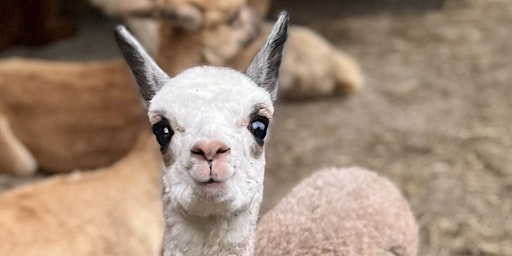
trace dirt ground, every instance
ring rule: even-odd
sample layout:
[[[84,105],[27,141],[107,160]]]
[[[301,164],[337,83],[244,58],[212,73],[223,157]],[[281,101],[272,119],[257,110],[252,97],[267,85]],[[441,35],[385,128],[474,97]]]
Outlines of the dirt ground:
[[[310,1],[275,0],[272,13],[284,8],[290,11],[292,22],[313,28],[360,61],[366,77],[366,88],[358,94],[345,99],[328,99],[294,103],[280,102],[276,108],[276,120],[267,150],[268,167],[267,171],[264,210],[270,208],[297,182],[321,167],[358,165],[372,169],[390,178],[403,192],[410,202],[421,228],[421,242],[420,255],[512,255],[512,0],[427,0],[386,0],[342,1],[336,0]],[[117,55],[106,21],[97,17],[84,22],[79,37],[33,51],[15,49],[0,56],[22,55],[58,59],[106,58]],[[4,190],[22,181],[11,177],[0,176],[0,188]]]

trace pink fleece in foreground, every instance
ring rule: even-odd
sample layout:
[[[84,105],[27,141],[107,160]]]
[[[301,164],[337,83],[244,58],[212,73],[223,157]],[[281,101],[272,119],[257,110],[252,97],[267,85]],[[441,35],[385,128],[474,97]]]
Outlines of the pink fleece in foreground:
[[[317,172],[297,185],[276,207],[262,217],[257,227],[256,244],[256,255],[333,255],[354,256],[358,255],[371,256],[393,255],[410,256],[417,254],[418,240],[418,226],[406,200],[391,182],[373,172],[361,168],[353,167],[344,169],[328,169]]]

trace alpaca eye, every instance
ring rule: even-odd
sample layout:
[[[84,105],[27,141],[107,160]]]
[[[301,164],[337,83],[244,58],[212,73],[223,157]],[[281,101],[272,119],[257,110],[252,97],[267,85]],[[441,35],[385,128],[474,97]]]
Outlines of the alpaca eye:
[[[261,117],[259,117],[255,118],[251,123],[249,128],[258,143],[258,144],[263,145],[263,141],[266,135],[269,121],[268,118],[259,116]]]
[[[153,125],[152,128],[154,134],[156,138],[158,143],[159,143],[161,152],[164,153],[166,150],[169,144],[174,133],[169,124],[167,120],[163,120]]]

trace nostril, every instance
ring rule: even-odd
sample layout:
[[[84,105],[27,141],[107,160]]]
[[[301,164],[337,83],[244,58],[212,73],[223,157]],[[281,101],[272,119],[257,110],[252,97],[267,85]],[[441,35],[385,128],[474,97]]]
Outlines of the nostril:
[[[216,153],[217,155],[229,152],[230,150],[230,148],[221,148],[219,149],[218,149]]]
[[[192,154],[199,155],[204,155],[204,153],[201,149],[197,148],[194,148],[191,150]]]

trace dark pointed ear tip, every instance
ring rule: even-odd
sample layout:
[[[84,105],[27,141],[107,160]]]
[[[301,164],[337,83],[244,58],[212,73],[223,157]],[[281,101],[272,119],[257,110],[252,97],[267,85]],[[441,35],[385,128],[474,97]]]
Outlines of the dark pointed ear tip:
[[[123,38],[126,38],[129,33],[125,26],[121,25],[117,25],[114,30],[114,32],[115,36],[118,41]]]
[[[121,51],[125,57],[126,59],[127,55],[125,54],[132,55],[133,50],[134,51],[144,52],[143,48],[137,40],[131,33],[124,25],[116,25],[114,33],[115,39]]]
[[[274,27],[272,34],[276,36],[275,38],[276,39],[281,39],[281,36],[278,36],[276,35],[284,35],[285,37],[286,38],[288,31],[289,16],[287,12],[285,11],[281,11],[279,15],[278,19],[275,24]]]
[[[125,32],[126,30],[125,26],[121,25],[116,25],[114,33],[115,32],[117,34],[121,34]]]
[[[279,15],[278,22],[283,23],[281,22],[285,22],[287,24],[289,20],[289,15],[287,11],[281,11]]]

